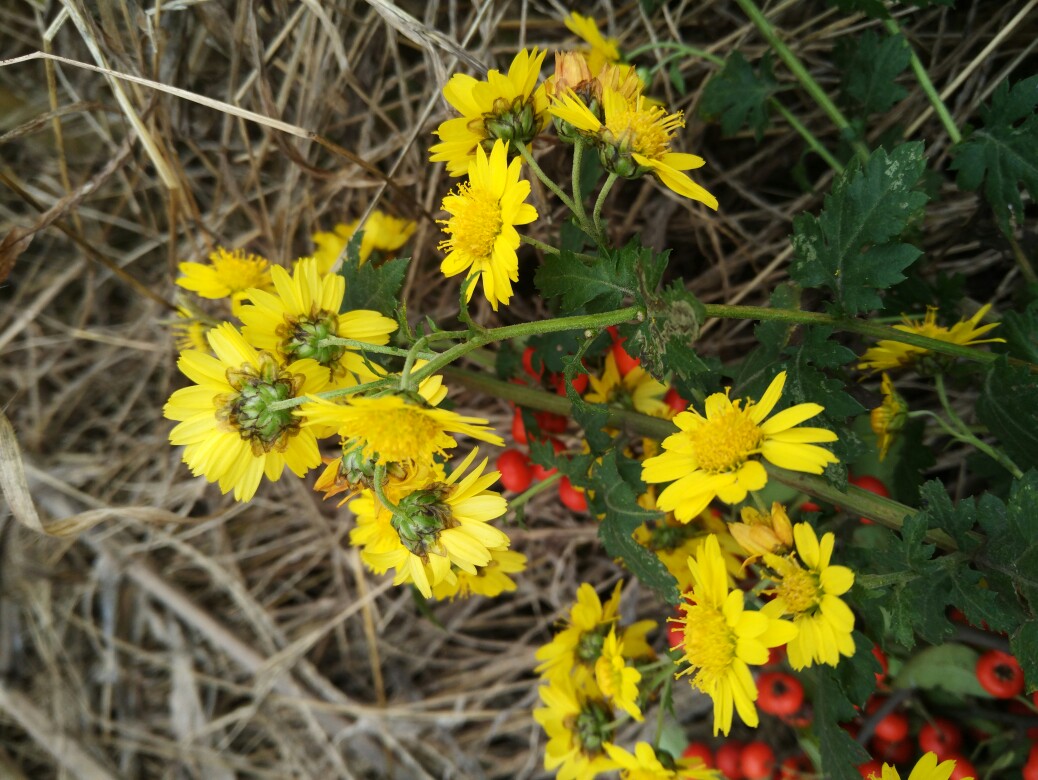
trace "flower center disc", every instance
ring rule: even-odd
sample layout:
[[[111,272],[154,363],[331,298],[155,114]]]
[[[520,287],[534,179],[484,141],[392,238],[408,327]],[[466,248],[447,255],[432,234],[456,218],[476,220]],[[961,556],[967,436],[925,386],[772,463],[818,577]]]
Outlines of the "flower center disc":
[[[784,600],[789,611],[798,614],[805,613],[817,607],[820,601],[820,588],[817,575],[798,566],[785,574],[780,585],[776,589],[778,596]]]
[[[763,437],[758,426],[749,416],[749,407],[740,410],[737,401],[732,410],[708,420],[697,429],[688,434],[693,444],[695,456],[700,468],[711,473],[726,473],[736,470],[748,457],[759,449]]]
[[[400,463],[423,460],[426,454],[435,451],[436,444],[442,437],[442,428],[435,420],[419,408],[406,407],[376,412],[368,417],[364,426],[364,437],[368,443],[365,448],[365,455],[383,462],[393,462]]]
[[[464,191],[459,190],[461,208],[448,222],[447,230],[451,235],[451,243],[454,248],[471,257],[488,259],[492,256],[495,243],[501,232],[503,221],[499,199],[487,190],[469,185],[461,185]]]
[[[690,665],[701,669],[711,676],[723,673],[728,669],[735,655],[736,647],[735,638],[724,615],[719,609],[699,606],[693,606],[688,609],[685,623],[684,640],[684,649]]]
[[[236,430],[242,439],[249,442],[256,456],[274,450],[283,450],[289,438],[299,430],[302,420],[292,414],[292,409],[270,409],[271,404],[297,396],[304,382],[304,378],[281,370],[271,353],[261,352],[259,370],[246,363],[236,370],[228,369],[226,378],[236,392],[224,394],[214,399],[217,419]]]

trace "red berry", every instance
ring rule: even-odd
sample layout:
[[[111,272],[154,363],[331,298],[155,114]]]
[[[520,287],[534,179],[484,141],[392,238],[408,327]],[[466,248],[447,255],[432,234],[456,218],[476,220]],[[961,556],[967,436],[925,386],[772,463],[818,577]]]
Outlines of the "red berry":
[[[819,504],[809,501],[807,501],[802,504],[800,508],[802,512],[820,512],[821,508]]]
[[[525,348],[522,357],[522,363],[524,371],[534,380],[539,382],[544,372],[543,362],[540,357],[535,355],[535,350],[531,345]]]
[[[873,493],[885,498],[890,498],[890,492],[882,481],[875,477],[867,475],[849,477],[849,483],[862,489]],[[872,520],[865,517],[859,517],[860,521],[865,524],[872,524]]]
[[[513,419],[512,428],[512,437],[514,442],[524,445],[528,444],[528,437],[523,420],[521,411],[517,408]]]
[[[1038,761],[1028,761],[1022,768],[1022,780],[1038,780]]]
[[[689,402],[682,398],[674,388],[670,388],[665,395],[663,399],[666,404],[677,413],[683,412],[687,410],[689,406]]]
[[[542,433],[562,433],[566,431],[568,424],[566,416],[543,411],[534,413],[536,422]]]
[[[631,356],[623,346],[625,339],[622,339],[613,343],[612,348],[612,353],[621,377],[626,376],[633,369],[640,366],[640,359]]]
[[[907,737],[910,729],[910,725],[907,716],[903,713],[895,711],[889,713],[876,723],[874,734],[883,741],[892,743],[901,741]]]
[[[716,768],[729,780],[745,780],[742,772],[740,758],[744,743],[738,740],[728,740],[718,748],[715,754]]]
[[[858,770],[863,778],[881,777],[883,764],[879,761],[874,759],[858,766]]]
[[[974,765],[963,755],[957,753],[953,753],[943,757],[944,760],[955,760],[955,766],[948,780],[966,780],[966,778],[973,778],[977,777],[977,771]]]
[[[787,654],[786,645],[785,644],[769,648],[769,657],[766,666],[771,666],[780,664]]]
[[[700,742],[690,742],[682,754],[682,758],[698,758],[707,768],[711,769],[715,768],[715,764],[713,752],[707,744]]]
[[[805,754],[787,757],[780,765],[775,774],[775,780],[801,780],[812,768],[812,764]]]
[[[902,739],[898,741],[888,741],[875,736],[871,741],[872,752],[886,762],[893,764],[905,763],[911,760],[915,752],[913,743],[907,739]]]
[[[884,652],[880,649],[878,645],[873,645],[872,650],[873,655],[881,666],[881,672],[875,674],[877,684],[882,682],[888,672],[888,661]]]
[[[576,512],[585,512],[587,509],[587,502],[584,493],[573,487],[568,477],[562,477],[559,483],[559,491],[560,499],[565,506]]]
[[[559,470],[555,467],[547,468],[537,463],[532,463],[532,475],[535,480],[541,481],[553,475]],[[551,437],[550,441],[556,454],[561,453],[564,449],[564,445],[557,439]]]
[[[944,759],[948,754],[956,752],[962,744],[962,732],[954,722],[946,718],[936,717],[933,722],[924,724],[920,729],[918,737],[919,747],[924,753],[929,752],[935,753],[939,759]]]
[[[779,716],[792,715],[800,709],[804,698],[804,690],[802,685],[796,677],[784,672],[769,672],[760,675],[757,683],[758,689],[758,708],[766,713]]]
[[[1007,653],[996,650],[989,650],[981,655],[976,664],[976,672],[977,678],[983,688],[995,698],[1004,699],[1012,698],[1023,693],[1024,687],[1024,674],[1015,657]]]
[[[740,768],[746,780],[763,780],[770,777],[776,765],[775,753],[769,745],[762,741],[751,741],[744,746],[740,755]]]
[[[530,486],[533,476],[530,462],[527,454],[515,449],[507,449],[500,454],[495,465],[500,473],[500,481],[506,490],[514,492],[522,492]]]

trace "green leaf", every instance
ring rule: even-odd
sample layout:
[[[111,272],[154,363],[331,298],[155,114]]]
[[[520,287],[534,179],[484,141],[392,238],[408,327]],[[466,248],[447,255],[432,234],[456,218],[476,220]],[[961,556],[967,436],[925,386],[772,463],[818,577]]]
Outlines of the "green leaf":
[[[769,123],[768,101],[778,90],[778,83],[774,77],[769,54],[762,57],[757,73],[739,52],[735,51],[729,56],[722,69],[707,83],[702,97],[700,114],[706,118],[720,118],[722,133],[726,136],[734,135],[745,126],[753,128],[758,143]]]
[[[977,416],[997,439],[1011,459],[1022,469],[1038,468],[1038,382],[1025,366],[1010,366],[1005,359],[1000,359],[986,372],[980,398],[976,406]]]
[[[978,563],[985,567],[992,590],[1017,594],[1029,603],[1032,614],[1038,611],[1038,472],[1032,470],[1013,483],[1007,504],[988,492],[980,497],[978,521],[987,539]]]
[[[392,318],[399,304],[398,297],[410,258],[399,258],[387,261],[377,266],[370,262],[360,265],[359,260],[348,251],[348,258],[339,271],[346,281],[344,297],[340,311],[344,312],[363,309],[376,311]]]
[[[674,283],[660,294],[643,292],[639,297],[646,308],[645,318],[639,324],[621,327],[620,331],[627,339],[625,347],[631,355],[640,358],[643,367],[660,381],[672,372],[675,383],[684,387],[700,385],[703,377],[716,369],[700,357],[691,346],[698,337],[700,326],[705,317],[705,310],[702,304],[679,283]]]
[[[619,307],[625,297],[637,295],[644,281],[649,279],[655,288],[666,264],[667,253],[657,254],[652,249],[641,246],[639,237],[635,237],[622,248],[605,250],[595,262],[585,262],[571,252],[564,249],[557,255],[548,255],[534,277],[535,284],[545,297],[560,297],[563,308],[573,311],[585,306],[588,312],[608,311]]]
[[[1038,363],[1038,300],[1032,300],[1022,313],[1014,310],[1006,311],[1003,316],[998,334],[1006,339],[1005,348],[1011,356],[1033,363]],[[999,345],[992,345],[997,349]]]
[[[830,780],[860,780],[861,776],[856,767],[870,759],[868,753],[839,724],[854,719],[857,714],[852,702],[848,698],[833,669],[824,665],[808,669],[804,674],[811,683],[814,690],[813,700],[814,710],[813,728],[818,738],[823,775]]]
[[[919,495],[919,486],[923,476],[936,462],[932,448],[925,444],[926,422],[920,419],[910,419],[904,427],[888,454],[888,460],[893,461],[891,487],[894,497],[900,501],[912,505],[918,503]]]
[[[999,84],[989,106],[979,110],[983,128],[974,131],[952,149],[954,158],[950,167],[958,172],[957,183],[962,189],[979,190],[983,187],[984,197],[992,208],[1003,231],[1008,231],[1012,215],[1018,223],[1023,217],[1023,204],[1020,192],[1021,186],[1028,190],[1033,200],[1038,199],[1038,113],[1034,112],[1038,104],[1038,74],[1010,86],[1008,79]]]
[[[572,405],[571,412],[573,418],[584,431],[585,438],[592,453],[597,454],[603,452],[612,445],[612,437],[606,430],[609,414],[608,406],[601,404],[592,404],[585,401],[574,389],[572,383],[578,373],[588,373],[582,363],[582,356],[589,342],[585,342],[584,346],[575,355],[562,358],[565,366],[564,375],[566,379],[565,392]]]
[[[992,698],[978,683],[975,669],[979,654],[976,650],[963,644],[947,643],[942,645],[923,649],[913,655],[903,666],[892,683],[893,688],[921,689],[928,690],[940,689],[955,694],[985,698]]]
[[[1038,689],[1038,620],[1030,620],[1022,625],[1012,635],[1010,641],[1010,647],[1013,654],[1018,660],[1024,672],[1027,692],[1032,692]]]
[[[921,487],[920,494],[928,520],[928,527],[945,531],[953,538],[960,549],[969,550],[977,546],[976,539],[968,534],[977,525],[977,515],[975,502],[971,499],[966,499],[953,504],[943,483],[938,480],[930,480]]]
[[[846,392],[846,381],[831,376],[821,369],[836,369],[856,359],[856,354],[846,347],[829,340],[831,328],[808,327],[800,344],[787,350],[787,381],[784,392],[784,398],[788,398],[790,404],[799,403],[816,403],[824,406],[824,416],[836,420],[860,414],[866,410],[857,400]],[[816,420],[810,425],[819,425]]]
[[[875,150],[862,168],[856,162],[837,178],[819,216],[801,214],[794,219],[792,241],[794,257],[789,276],[805,287],[824,287],[832,292],[838,310],[846,314],[854,314],[878,308],[882,302],[878,293],[904,279],[902,272],[921,254],[920,249],[897,240],[912,219],[918,215],[927,201],[926,194],[913,190],[925,166],[922,143],[912,142],[896,147],[889,155],[882,149]]]
[[[885,112],[907,95],[907,90],[894,81],[907,68],[912,54],[902,35],[880,37],[875,31],[868,30],[858,38],[844,38],[836,49],[835,56],[841,71],[841,93],[864,114]]]
[[[633,532],[646,521],[662,518],[662,513],[644,509],[637,504],[635,492],[622,477],[617,464],[618,455],[615,450],[604,455],[593,473],[593,497],[589,492],[589,500],[594,514],[605,514],[599,526],[599,535],[608,554],[615,558],[622,558],[627,568],[645,585],[653,589],[666,603],[675,604],[681,599],[677,583],[658,556],[634,540]]]

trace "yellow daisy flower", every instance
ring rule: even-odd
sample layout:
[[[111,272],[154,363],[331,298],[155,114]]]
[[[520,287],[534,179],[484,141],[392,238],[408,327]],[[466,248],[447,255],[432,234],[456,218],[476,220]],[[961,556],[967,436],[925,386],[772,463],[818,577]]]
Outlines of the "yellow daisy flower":
[[[979,338],[998,326],[998,322],[977,326],[991,308],[990,303],[983,306],[969,319],[958,322],[949,328],[936,324],[937,307],[928,307],[923,321],[914,320],[903,314],[903,323],[892,327],[899,330],[962,346],[971,346],[984,343],[1005,342],[1002,338]],[[931,353],[928,349],[891,340],[881,340],[863,354],[857,366],[861,370],[881,371],[908,367]]]
[[[302,358],[312,358],[327,369],[333,387],[342,387],[377,378],[377,374],[361,352],[341,345],[323,345],[321,340],[331,337],[350,339],[375,345],[385,345],[397,327],[396,322],[372,310],[357,310],[340,313],[345,290],[345,279],[337,274],[318,274],[316,259],[303,257],[296,262],[291,275],[282,267],[274,267],[271,272],[275,294],[256,289],[248,291],[252,303],[241,308],[239,315],[244,325],[243,333],[246,339],[257,348],[275,353],[286,361]]]
[[[781,372],[773,380],[758,403],[751,400],[731,402],[727,392],[713,394],[705,400],[705,417],[690,408],[672,418],[680,430],[663,441],[664,452],[643,462],[642,478],[649,483],[673,482],[660,494],[657,504],[662,511],[673,511],[678,520],[687,521],[701,513],[715,496],[732,505],[745,500],[748,491],[762,489],[767,482],[767,474],[757,455],[779,467],[821,475],[827,465],[838,461],[835,455],[814,443],[836,441],[836,434],[826,429],[795,427],[823,411],[823,406],[811,403],[798,404],[782,411],[767,420],[781,396],[787,373]]]
[[[614,38],[607,38],[603,36],[598,27],[597,23],[593,18],[584,16],[574,11],[565,18],[564,23],[567,28],[589,45],[589,49],[581,52],[586,58],[590,71],[597,74],[604,65],[620,62],[621,57],[618,40]]]
[[[709,536],[695,558],[687,560],[695,582],[691,598],[679,606],[685,615],[675,621],[683,625],[683,657],[677,662],[689,664],[676,677],[692,674],[691,685],[712,698],[714,705],[714,734],[729,734],[735,711],[749,727],[756,727],[759,721],[755,705],[758,691],[748,666],[768,663],[768,648],[788,643],[796,634],[796,626],[763,613],[744,610],[744,593],[739,589],[729,591],[727,574],[717,539]]]
[[[203,319],[196,316],[187,307],[177,306],[177,319],[171,325],[175,338],[175,344],[178,350],[182,351],[191,349],[203,352],[209,352],[209,345],[205,335],[212,326]]]
[[[605,745],[606,752],[619,766],[621,780],[723,780],[724,776],[716,770],[708,769],[700,758],[688,758],[668,759],[668,767],[662,763],[650,744],[645,742],[637,742],[634,755],[610,742]]]
[[[299,477],[322,462],[313,432],[302,425],[303,420],[290,409],[271,408],[277,402],[322,390],[327,382],[327,371],[311,359],[298,360],[286,366],[282,365],[269,352],[257,352],[230,323],[224,323],[208,332],[207,338],[214,355],[188,349],[179,356],[178,367],[194,384],[174,392],[163,409],[165,417],[179,422],[169,435],[172,445],[185,447],[183,458],[196,476],[204,475],[209,482],[217,481],[223,494],[233,489],[235,500],[248,501],[254,496],[263,475],[274,482],[280,478],[285,466]]]
[[[741,522],[728,524],[728,530],[741,547],[751,556],[746,563],[768,553],[784,553],[792,548],[794,541],[792,524],[784,507],[778,502],[773,502],[770,512],[762,512],[752,507],[746,507],[741,510]]]
[[[618,639],[614,624],[604,640],[601,653],[595,662],[595,680],[604,697],[637,721],[643,721],[643,716],[637,702],[639,693],[638,684],[641,679],[641,674],[636,668],[627,665],[624,653],[623,641]]]
[[[433,597],[440,600],[446,599],[467,598],[473,594],[491,598],[516,590],[516,584],[509,575],[525,571],[527,560],[525,555],[510,550],[490,549],[491,560],[486,566],[477,566],[475,575],[452,567],[452,575],[433,587]]]
[[[605,639],[618,619],[618,611],[623,582],[617,583],[610,598],[603,604],[593,586],[583,582],[578,589],[576,602],[571,609],[565,627],[556,634],[550,642],[537,649],[535,657],[540,663],[534,670],[546,678],[567,677],[574,673],[579,683],[595,679],[594,667],[603,650]],[[647,620],[638,622],[623,629],[619,635],[625,657],[633,659],[651,657],[654,653],[644,638],[656,625],[655,621]]]
[[[881,405],[871,410],[870,415],[870,427],[876,435],[880,461],[884,460],[891,446],[907,420],[908,408],[906,402],[897,392],[888,374],[884,372],[882,376],[881,387],[883,398]]]
[[[524,201],[530,193],[530,183],[520,179],[520,161],[517,157],[508,164],[504,142],[495,141],[489,158],[480,146],[468,168],[469,180],[459,185],[456,192],[443,198],[442,209],[451,215],[450,219],[439,221],[448,237],[440,243],[439,249],[447,253],[440,270],[448,277],[467,271],[481,276],[484,295],[496,312],[500,303],[508,304],[512,294],[511,282],[518,281],[518,259],[516,251],[520,244],[520,237],[514,226],[532,223],[538,216],[535,208]],[[467,299],[471,300],[475,287],[473,283],[467,290]]]
[[[706,162],[698,156],[670,151],[670,143],[678,128],[685,126],[681,112],[669,114],[661,106],[649,106],[645,97],[639,94],[632,99],[611,86],[604,84],[602,94],[604,122],[573,92],[557,96],[549,110],[552,115],[567,122],[575,128],[586,133],[594,140],[605,169],[626,178],[637,178],[651,171],[667,187],[678,194],[703,203],[715,210],[719,207],[716,198],[702,187],[691,180],[683,171],[701,167]]]
[[[518,52],[505,75],[494,69],[490,70],[485,82],[464,74],[454,74],[443,89],[445,100],[462,115],[441,123],[436,133],[442,141],[430,148],[432,162],[446,162],[449,175],[458,177],[466,175],[478,148],[488,150],[497,139],[506,142],[514,140],[527,145],[548,124],[547,101],[543,85],[538,88],[537,83],[545,52],[535,48]]]
[[[325,459],[326,467],[314,484],[314,491],[323,493],[326,500],[336,495],[346,494],[339,504],[341,506],[362,491],[373,487],[375,463],[364,456],[363,449],[356,441],[348,440],[341,444],[342,456],[332,459]],[[443,478],[442,467],[437,463],[419,465],[411,462],[388,463],[383,491],[390,501],[395,501],[433,481]]]
[[[177,266],[182,276],[175,281],[177,285],[207,299],[231,298],[233,312],[237,315],[240,304],[248,297],[246,293],[250,288],[267,289],[271,288],[270,263],[266,259],[239,249],[229,251],[220,246],[209,256],[209,263],[183,262]]]
[[[359,249],[359,261],[364,265],[376,251],[384,258],[390,258],[405,245],[417,228],[417,223],[411,220],[391,216],[375,209],[369,216],[363,227],[363,234]],[[348,224],[338,223],[331,232],[320,231],[313,234],[312,239],[317,247],[312,256],[316,259],[319,274],[328,274],[359,226],[359,220],[354,220]]]
[[[357,525],[350,533],[350,544],[362,548],[361,559],[376,573],[380,574],[395,568],[394,584],[413,583],[425,598],[432,598],[432,588],[452,576],[452,566],[475,577],[478,567],[487,567],[492,561],[492,549],[508,549],[510,539],[504,532],[490,525],[489,521],[504,515],[508,505],[501,495],[487,489],[501,476],[495,471],[484,474],[487,458],[463,477],[479,451],[475,449],[442,481],[433,482],[399,499],[391,511],[370,491],[365,491],[348,506],[357,515]]]
[[[647,415],[668,419],[673,416],[673,409],[662,399],[669,388],[656,380],[639,365],[630,369],[626,375],[621,377],[614,354],[611,350],[606,356],[601,376],[589,375],[589,388],[584,397],[587,402],[613,405],[629,410],[634,410]]]
[[[932,752],[928,752],[919,760],[909,775],[908,780],[949,780],[957,762],[951,759],[938,763],[938,756]],[[900,776],[896,768],[890,765],[884,764],[881,777],[877,778],[874,774],[870,776],[874,780],[900,780]],[[975,780],[971,776],[963,780]]]
[[[590,780],[599,774],[617,769],[618,765],[604,750],[615,734],[614,714],[611,707],[593,688],[579,687],[568,677],[559,677],[540,687],[539,694],[545,706],[534,710],[533,717],[542,727],[548,736],[544,765],[548,771],[557,770],[556,780]]]
[[[412,464],[430,466],[435,455],[443,455],[458,444],[453,435],[460,433],[497,446],[503,446],[503,440],[487,425],[487,419],[462,415],[436,406],[447,394],[438,377],[434,383],[423,382],[418,393],[390,393],[369,397],[354,395],[341,404],[315,397],[302,407],[309,424],[329,428],[360,449],[364,459],[382,464]]]
[[[768,554],[764,556],[765,563],[775,574],[776,586],[767,592],[776,596],[761,611],[775,618],[790,615],[798,630],[797,636],[788,642],[788,659],[794,669],[799,670],[819,663],[836,666],[841,655],[849,657],[856,651],[853,638],[854,614],[840,597],[850,589],[854,581],[854,574],[848,567],[829,564],[836,538],[832,532],[824,534],[820,544],[813,528],[807,523],[798,523],[793,529],[797,552],[806,569],[791,555],[784,557]]]

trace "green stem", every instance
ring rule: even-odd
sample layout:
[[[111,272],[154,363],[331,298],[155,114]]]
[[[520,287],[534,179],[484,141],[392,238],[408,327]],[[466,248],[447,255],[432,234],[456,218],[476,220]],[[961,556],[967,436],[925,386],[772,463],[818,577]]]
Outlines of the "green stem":
[[[376,464],[374,470],[372,482],[372,486],[376,496],[382,505],[394,515],[398,514],[398,507],[386,497],[384,493],[383,488],[386,478],[386,466],[382,464]]]
[[[563,475],[557,472],[535,484],[514,498],[508,500],[508,509],[513,510],[519,508],[529,501],[537,495],[545,491],[560,481]]]
[[[376,389],[382,389],[389,386],[393,381],[392,377],[385,379],[381,379],[344,388],[312,394],[312,396],[328,400]],[[277,411],[294,408],[303,404],[310,400],[310,396],[299,396],[271,403],[267,408],[272,411]]]
[[[783,105],[774,97],[769,102],[790,125],[795,131],[799,133],[813,151],[817,154],[837,173],[842,173],[845,169],[820,142],[814,134],[802,123]]]
[[[616,173],[611,172],[604,183],[596,201],[593,212],[593,221],[596,232],[601,236],[605,236],[601,224],[601,213],[606,199],[610,191],[618,177]]]
[[[702,58],[716,65],[723,65],[724,59],[708,51],[682,43],[667,41],[650,43],[637,47],[626,53],[626,60],[632,60],[642,54],[659,49],[671,49],[675,50],[680,54],[685,54]]]
[[[850,131],[851,127],[850,123],[792,51],[781,39],[774,27],[752,0],[735,0],[741,9],[759,30],[800,83],[840,131]],[[868,150],[859,142],[853,142],[854,149],[861,159],[868,159]]]
[[[527,235],[520,234],[520,238],[522,242],[539,249],[547,254],[556,255],[561,255],[561,250]],[[585,263],[597,263],[601,261],[600,257],[581,253],[573,252],[572,255]]]
[[[527,146],[517,141],[513,141],[517,149],[527,164],[541,182],[550,190],[572,211],[576,214],[576,208],[574,203],[551,178],[547,176],[538,164]]]
[[[937,92],[924,66],[905,36],[905,44],[909,49],[911,66],[925,94],[926,94],[953,144],[961,142],[962,136],[946,105]],[[894,35],[903,35],[898,23],[891,17],[884,21],[885,28]]]
[[[581,186],[581,172],[584,144],[578,139],[573,146],[573,153],[571,173],[574,213],[578,221],[582,224],[588,224],[588,219],[584,203],[584,197]]]
[[[992,446],[981,440],[970,431],[969,427],[954,410],[947,395],[943,374],[937,373],[935,377],[935,383],[940,402],[951,425],[942,424],[942,426],[954,439],[973,446],[990,457],[1005,468],[1017,479],[1023,478],[1023,472],[1009,456]],[[939,417],[933,416],[941,422]]]
[[[335,337],[326,337],[318,343],[318,347],[333,346],[343,346],[358,351],[406,357],[411,351],[404,349],[371,344],[366,342],[343,338]],[[425,359],[429,359],[435,357],[436,353],[428,352],[422,352],[418,356]]]

